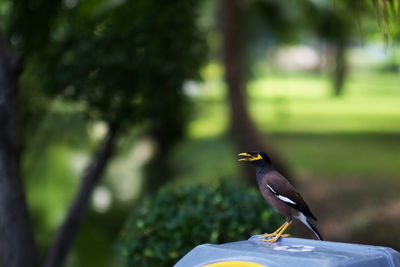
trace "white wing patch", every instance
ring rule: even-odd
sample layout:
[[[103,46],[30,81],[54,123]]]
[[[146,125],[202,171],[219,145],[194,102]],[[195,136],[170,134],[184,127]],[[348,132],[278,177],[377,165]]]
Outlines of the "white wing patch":
[[[278,198],[283,201],[289,203],[297,205],[296,204],[296,203],[290,199],[284,196],[278,194],[270,185],[266,184],[266,185],[271,192]]]
[[[271,192],[272,190],[272,193],[277,194],[277,193],[272,187],[267,184],[267,188],[268,187]]]
[[[277,195],[278,198],[283,201],[288,203],[295,204],[297,203],[294,202],[290,199],[286,197],[279,195]]]

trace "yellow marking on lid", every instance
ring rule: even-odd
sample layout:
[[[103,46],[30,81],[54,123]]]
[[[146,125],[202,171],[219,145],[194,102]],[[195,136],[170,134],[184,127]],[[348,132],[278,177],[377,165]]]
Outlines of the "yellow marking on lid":
[[[205,265],[202,267],[267,267],[267,266],[256,263],[243,261],[222,261],[224,262],[219,262]]]

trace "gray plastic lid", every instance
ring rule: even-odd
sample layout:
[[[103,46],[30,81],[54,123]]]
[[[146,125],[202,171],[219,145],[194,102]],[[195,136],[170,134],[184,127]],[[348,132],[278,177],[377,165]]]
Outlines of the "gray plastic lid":
[[[274,243],[263,242],[258,235],[252,237],[248,240],[222,244],[221,245],[209,244],[205,244],[197,246],[182,258],[174,267],[198,267],[218,262],[235,261],[257,263],[262,266],[275,267],[294,266],[298,267],[329,266],[349,266],[354,267],[358,266],[369,267],[371,266],[382,267],[388,266],[393,267],[400,266],[400,253],[390,248],[384,247],[345,243],[322,241],[308,239],[290,238],[281,238],[278,242]]]

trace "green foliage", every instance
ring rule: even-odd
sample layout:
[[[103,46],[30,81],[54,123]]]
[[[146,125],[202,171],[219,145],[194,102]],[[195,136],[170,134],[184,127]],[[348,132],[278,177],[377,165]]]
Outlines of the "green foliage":
[[[128,220],[117,248],[118,257],[123,266],[171,266],[193,248],[201,243],[222,243],[246,239],[254,234],[273,230],[281,224],[281,218],[265,201],[257,190],[248,188],[238,185],[223,183],[209,186],[185,187],[176,189],[164,188],[157,194],[145,200],[139,209],[134,211]]]
[[[46,79],[46,90],[49,94],[84,103],[89,116],[96,119],[129,123],[147,120],[158,128],[166,129],[162,125],[167,124],[171,130],[164,133],[164,138],[177,135],[172,130],[180,132],[186,120],[186,99],[182,92],[183,81],[196,77],[198,69],[205,58],[205,45],[196,24],[197,15],[196,11],[197,1],[154,1],[140,0],[138,1],[127,1],[118,6],[106,7],[95,13],[87,13],[85,3],[79,2],[77,6],[65,13],[63,22],[46,55],[51,58],[42,74]]]
[[[202,33],[198,29],[197,22],[199,1],[171,1],[139,0],[110,5],[102,3],[96,5],[91,1],[79,1],[76,6],[64,12],[47,51],[44,51],[45,64],[38,64],[38,76],[43,77],[43,87],[47,95],[80,104],[83,108],[82,113],[91,120],[101,120],[121,126],[119,129],[126,129],[141,123],[154,140],[157,148],[154,156],[147,169],[149,184],[156,188],[165,181],[158,179],[161,175],[167,179],[171,177],[165,158],[176,141],[182,138],[191,110],[183,89],[184,81],[197,78],[199,69],[205,59],[205,44]]]
[[[62,0],[38,0],[34,1],[22,0],[13,0],[8,3],[11,7],[5,20],[5,34],[12,47],[21,55],[25,56],[39,52],[44,49],[49,40],[53,26],[62,7]]]

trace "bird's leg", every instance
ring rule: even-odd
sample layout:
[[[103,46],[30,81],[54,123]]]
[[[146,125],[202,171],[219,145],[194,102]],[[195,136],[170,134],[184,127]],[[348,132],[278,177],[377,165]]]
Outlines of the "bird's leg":
[[[286,220],[284,224],[283,224],[277,229],[272,233],[270,234],[266,233],[263,235],[258,238],[264,238],[269,237],[276,236],[283,227],[285,227],[288,222]],[[280,236],[285,237],[289,236],[291,235],[282,235]]]
[[[265,239],[262,241],[267,242],[276,242],[280,237],[284,237],[286,235],[283,235],[284,231],[291,225],[291,221],[287,222],[284,225],[274,237],[270,239]]]

